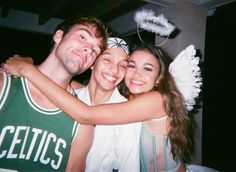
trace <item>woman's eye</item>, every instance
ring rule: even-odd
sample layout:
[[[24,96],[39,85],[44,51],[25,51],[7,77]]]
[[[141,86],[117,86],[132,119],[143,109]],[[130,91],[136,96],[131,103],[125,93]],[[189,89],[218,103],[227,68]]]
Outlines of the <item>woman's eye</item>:
[[[145,67],[144,70],[145,71],[152,71],[152,69],[150,68]]]
[[[82,40],[86,40],[85,36],[81,35],[80,36],[81,41]]]
[[[120,65],[121,68],[126,69],[127,69],[127,65]]]
[[[110,60],[105,58],[104,61],[106,62],[110,62]]]
[[[131,64],[130,65],[129,63],[128,68],[134,68],[135,66]]]

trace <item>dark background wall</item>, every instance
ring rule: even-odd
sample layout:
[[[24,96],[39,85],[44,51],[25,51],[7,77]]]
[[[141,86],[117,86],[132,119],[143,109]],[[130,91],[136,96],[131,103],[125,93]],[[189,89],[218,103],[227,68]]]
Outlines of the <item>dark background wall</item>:
[[[14,54],[19,54],[23,56],[29,56],[34,57],[34,59],[36,63],[40,63],[46,56],[50,50],[51,35],[37,33],[31,32],[27,32],[20,30],[15,30],[7,28],[0,27],[0,56],[1,62],[7,58],[8,57],[13,55]]]
[[[235,2],[218,9],[215,14],[207,19],[207,28],[205,50],[204,73],[203,103],[203,163],[225,172],[232,172],[236,170],[235,146],[236,148],[235,139],[235,120],[234,116],[236,115],[235,94],[235,85],[236,75],[235,68],[236,70],[235,62],[236,54],[235,56],[236,44],[236,2]]]
[[[203,165],[215,168],[221,171],[226,172],[235,171],[235,150],[236,145],[233,141],[235,135],[234,118],[236,114],[235,104],[235,89],[234,85],[235,79],[235,73],[236,66],[234,62],[236,57],[234,50],[236,49],[236,26],[236,2],[233,2],[218,9],[213,16],[207,18],[207,24],[206,33],[205,60],[203,66],[203,80],[204,78],[203,90],[203,151],[202,155]],[[26,32],[19,30],[13,30],[6,28],[0,28],[0,62],[4,62],[6,58],[15,54],[19,54],[23,56],[29,56],[34,57],[36,64],[42,62],[49,52],[50,50],[51,35]],[[75,78],[82,81],[88,78],[86,72],[80,79]]]

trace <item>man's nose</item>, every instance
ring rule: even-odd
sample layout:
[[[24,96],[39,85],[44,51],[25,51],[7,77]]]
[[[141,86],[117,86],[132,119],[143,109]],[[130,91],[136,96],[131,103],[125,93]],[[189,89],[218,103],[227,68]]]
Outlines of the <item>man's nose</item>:
[[[85,47],[83,47],[83,52],[86,54],[91,54],[92,50],[93,49],[88,46]]]

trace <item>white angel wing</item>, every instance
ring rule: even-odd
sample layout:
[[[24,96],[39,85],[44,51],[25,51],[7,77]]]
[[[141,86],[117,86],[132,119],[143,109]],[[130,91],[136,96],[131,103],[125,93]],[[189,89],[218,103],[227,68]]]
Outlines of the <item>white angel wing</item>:
[[[199,57],[196,57],[196,51],[194,45],[189,45],[187,48],[180,52],[174,60],[170,65],[169,67],[169,71],[172,75],[179,90],[183,96],[187,110],[190,111],[192,110],[194,105],[195,105],[195,98],[198,97],[201,90],[202,80],[200,67],[198,66],[199,62]]]

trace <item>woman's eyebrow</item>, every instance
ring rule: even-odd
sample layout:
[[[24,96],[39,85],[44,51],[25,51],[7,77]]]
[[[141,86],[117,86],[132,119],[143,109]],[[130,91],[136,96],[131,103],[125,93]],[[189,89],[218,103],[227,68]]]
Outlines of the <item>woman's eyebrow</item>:
[[[155,66],[150,63],[146,63],[143,65],[145,65],[153,67]]]

